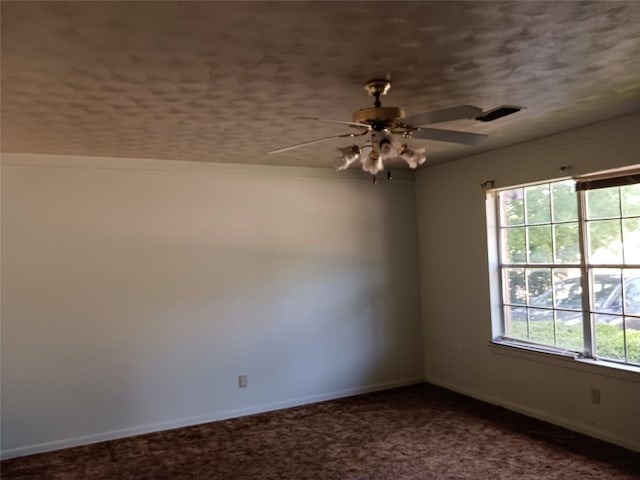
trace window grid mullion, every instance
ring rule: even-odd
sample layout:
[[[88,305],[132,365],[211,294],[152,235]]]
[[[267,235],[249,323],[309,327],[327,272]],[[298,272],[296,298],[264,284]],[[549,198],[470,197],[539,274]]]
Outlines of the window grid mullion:
[[[525,251],[525,261],[527,265],[530,260],[529,237],[529,224],[528,222],[529,218],[527,206],[527,190],[523,187],[523,204]],[[524,268],[524,273],[526,300],[526,332],[527,340],[531,341],[530,317],[529,302],[530,298],[529,279],[527,267]]]
[[[523,263],[501,263],[499,267],[508,268],[529,268],[533,269],[554,268],[580,268],[582,264],[580,263],[531,263],[527,264]]]
[[[502,321],[501,324],[501,336],[507,335],[505,308],[504,307],[507,302],[504,278],[504,268],[502,267],[504,255],[502,242],[503,226],[502,227],[501,195],[499,192],[495,192],[494,199],[495,217],[498,228],[498,257],[499,273],[498,278],[502,301],[501,312]]]
[[[592,320],[590,304],[591,304],[590,276],[589,269],[588,234],[586,208],[586,196],[584,191],[578,191],[578,209],[579,231],[579,246],[581,257],[581,263],[580,267],[581,273],[582,302],[583,316],[583,341],[584,355],[589,358],[595,358],[595,339],[593,333],[594,324]]]
[[[556,228],[554,224],[555,219],[554,210],[555,196],[551,187],[551,184],[548,184],[549,196],[549,218],[551,223],[550,225],[552,241],[552,262],[555,267],[557,261],[556,250]],[[558,345],[557,316],[555,309],[556,305],[555,273],[554,266],[550,269],[551,275],[552,305],[553,309],[552,318],[554,347]]]
[[[626,310],[626,293],[625,284],[626,260],[625,249],[624,247],[625,243],[623,223],[622,196],[622,191],[621,187],[618,187],[618,192],[620,235],[621,241],[623,246],[622,251],[622,255],[621,276],[620,280],[621,284],[621,301],[622,325],[623,341],[624,361],[629,363],[627,344],[627,334],[625,310]]]

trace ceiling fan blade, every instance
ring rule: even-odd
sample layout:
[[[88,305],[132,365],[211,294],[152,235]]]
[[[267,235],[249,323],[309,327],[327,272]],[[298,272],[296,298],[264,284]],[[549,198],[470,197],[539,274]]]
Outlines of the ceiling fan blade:
[[[338,138],[351,137],[357,136],[353,134],[349,133],[348,134],[336,135],[300,143],[283,147],[267,152],[267,154],[272,154],[279,153],[295,149],[309,145],[315,144],[334,139]]]
[[[431,124],[463,119],[472,119],[477,117],[483,113],[481,108],[471,105],[461,105],[463,106],[452,107],[444,109],[410,115],[401,120],[402,122],[413,126],[429,125]]]
[[[322,119],[318,117],[297,117],[298,119],[307,120],[311,120],[325,123],[329,123],[346,125],[370,129],[370,125],[363,123],[346,121],[336,120],[330,120]]]
[[[476,120],[487,122],[495,120],[514,113],[518,112],[525,107],[512,106],[504,105],[506,106],[501,106],[483,113],[483,115],[476,117]]]
[[[424,128],[420,127],[420,128],[412,132],[411,136],[414,138],[432,140],[470,145],[476,145],[481,143],[487,139],[489,135],[466,132],[429,128]]]

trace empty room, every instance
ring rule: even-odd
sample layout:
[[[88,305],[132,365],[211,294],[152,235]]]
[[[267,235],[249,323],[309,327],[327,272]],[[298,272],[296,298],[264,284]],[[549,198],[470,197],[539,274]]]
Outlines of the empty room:
[[[640,2],[375,2],[5,1],[1,2],[1,386],[0,477],[8,479],[615,479],[640,479]]]

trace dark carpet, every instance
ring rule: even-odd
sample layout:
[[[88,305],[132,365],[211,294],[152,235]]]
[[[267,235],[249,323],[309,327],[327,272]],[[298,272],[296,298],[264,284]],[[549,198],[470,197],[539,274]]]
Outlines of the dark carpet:
[[[268,413],[7,460],[0,464],[2,479],[321,479],[351,480],[362,479],[438,479],[511,480],[515,479],[604,480],[640,479],[640,454],[427,384],[412,386]]]

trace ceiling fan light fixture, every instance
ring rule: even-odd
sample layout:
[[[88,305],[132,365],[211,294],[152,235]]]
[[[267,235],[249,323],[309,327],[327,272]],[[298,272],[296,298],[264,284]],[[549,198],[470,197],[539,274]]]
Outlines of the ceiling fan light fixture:
[[[336,149],[341,153],[337,161],[336,170],[345,170],[352,164],[360,158],[361,154],[361,149],[356,145],[345,147]]]
[[[408,164],[410,168],[415,169],[426,161],[426,148],[418,148],[412,147],[406,144],[403,144],[400,149],[399,153],[401,158]]]
[[[372,150],[369,155],[363,158],[362,163],[362,168],[364,171],[374,175],[384,170],[383,160],[378,152]]]
[[[394,158],[398,155],[396,148],[394,148],[392,141],[388,138],[383,138],[379,143],[379,152],[382,159],[383,160]]]

